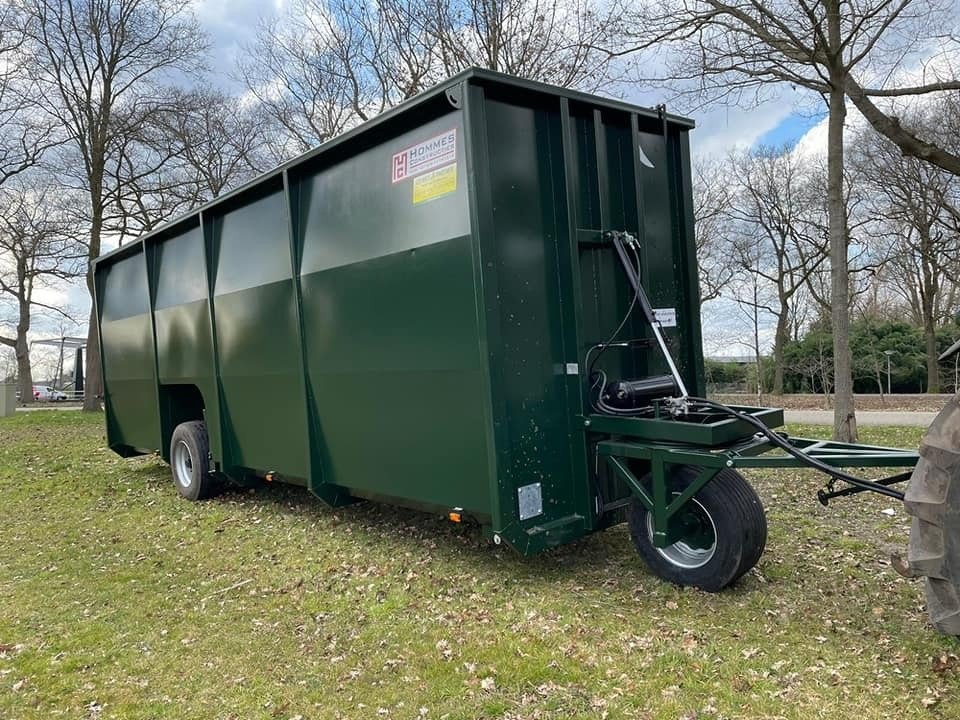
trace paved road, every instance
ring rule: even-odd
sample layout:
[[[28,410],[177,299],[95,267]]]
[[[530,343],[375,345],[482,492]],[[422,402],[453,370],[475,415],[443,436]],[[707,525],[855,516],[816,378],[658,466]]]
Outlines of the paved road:
[[[858,424],[863,425],[879,425],[928,426],[936,416],[936,412],[896,411],[857,411],[856,415]],[[785,421],[789,423],[797,423],[823,425],[833,425],[833,410],[785,410]]]

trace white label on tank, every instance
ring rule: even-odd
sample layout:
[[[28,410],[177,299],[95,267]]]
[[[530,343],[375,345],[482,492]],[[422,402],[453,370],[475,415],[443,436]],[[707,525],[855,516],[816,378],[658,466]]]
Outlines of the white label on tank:
[[[676,308],[655,308],[653,311],[655,319],[658,321],[661,327],[676,327],[677,325]]]
[[[577,363],[567,363],[565,366],[565,370],[567,375],[579,375],[579,368]]]
[[[542,487],[540,482],[527,485],[517,488],[519,520],[524,520],[541,515],[543,512],[542,497]]]
[[[391,181],[395,183],[411,178],[456,160],[456,127],[430,138],[393,155],[391,166]]]

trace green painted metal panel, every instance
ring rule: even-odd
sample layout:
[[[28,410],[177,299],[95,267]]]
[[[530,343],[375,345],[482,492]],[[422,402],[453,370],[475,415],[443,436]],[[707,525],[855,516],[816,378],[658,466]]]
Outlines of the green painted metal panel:
[[[464,508],[481,515],[489,513],[488,488],[492,476],[483,447],[487,430],[482,409],[484,362],[479,346],[461,114],[448,106],[440,117],[329,167],[308,168],[294,184],[297,201],[296,246],[302,249],[301,286],[307,372],[323,482],[347,487],[359,494],[402,498],[422,504]],[[393,173],[394,156],[437,137],[453,139],[441,168],[451,168],[455,182],[438,188],[436,198],[417,198],[428,170],[416,176],[398,180]]]
[[[324,480],[355,489],[484,513],[488,512],[487,490],[490,478],[484,451],[485,427],[480,398],[483,363],[478,350],[468,236],[302,277],[304,322],[307,329],[307,359],[317,427],[325,453]]]
[[[484,111],[490,194],[492,244],[486,256],[488,272],[496,274],[498,302],[488,309],[488,324],[498,326],[498,366],[493,368],[503,400],[495,420],[505,428],[505,442],[497,469],[501,494],[501,524],[516,522],[525,530],[547,520],[574,514],[581,495],[588,494],[580,468],[575,469],[571,454],[570,412],[566,368],[569,359],[564,342],[563,294],[558,269],[567,239],[567,217],[564,204],[556,203],[563,193],[561,118],[558,104],[554,99],[528,104],[510,93],[487,91]],[[544,516],[520,518],[517,488],[539,483]]]
[[[215,371],[209,315],[208,295],[202,230],[197,226],[183,233],[163,240],[154,247],[156,284],[154,304],[154,317],[157,339],[158,375],[161,384],[195,384],[199,386],[208,408],[215,405]]]
[[[166,384],[176,384],[191,383],[201,380],[206,386],[213,381],[212,341],[209,328],[207,300],[200,300],[155,311],[160,382]],[[215,399],[215,394],[208,388],[203,397],[210,403]]]
[[[108,412],[108,442],[111,447],[122,447],[129,451],[151,450],[159,447],[160,429],[157,407],[156,382],[147,280],[142,252],[110,264],[101,279],[103,290],[99,304],[101,346],[103,351],[105,376],[104,397]]]
[[[236,467],[266,472],[271,470],[294,479],[306,480],[308,474],[306,416],[301,387],[301,360],[298,349],[298,332],[287,229],[287,208],[283,194],[276,190],[212,217],[214,253],[214,307],[222,398],[225,453]]]

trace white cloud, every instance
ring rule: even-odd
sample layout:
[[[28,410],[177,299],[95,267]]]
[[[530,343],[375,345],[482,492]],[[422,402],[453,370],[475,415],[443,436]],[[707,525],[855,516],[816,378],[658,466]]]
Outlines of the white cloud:
[[[699,118],[694,116],[698,123],[698,127],[691,139],[692,152],[696,155],[723,155],[734,149],[750,147],[761,137],[778,126],[791,115],[792,108],[789,103],[770,101],[752,109],[736,108],[717,108]]]

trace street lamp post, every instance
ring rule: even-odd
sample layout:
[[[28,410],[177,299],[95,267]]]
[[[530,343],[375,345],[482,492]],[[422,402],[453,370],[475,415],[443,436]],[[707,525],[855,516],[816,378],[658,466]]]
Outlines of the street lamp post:
[[[887,394],[890,395],[891,393],[891,356],[895,353],[891,349],[883,352],[885,353],[887,360]]]

